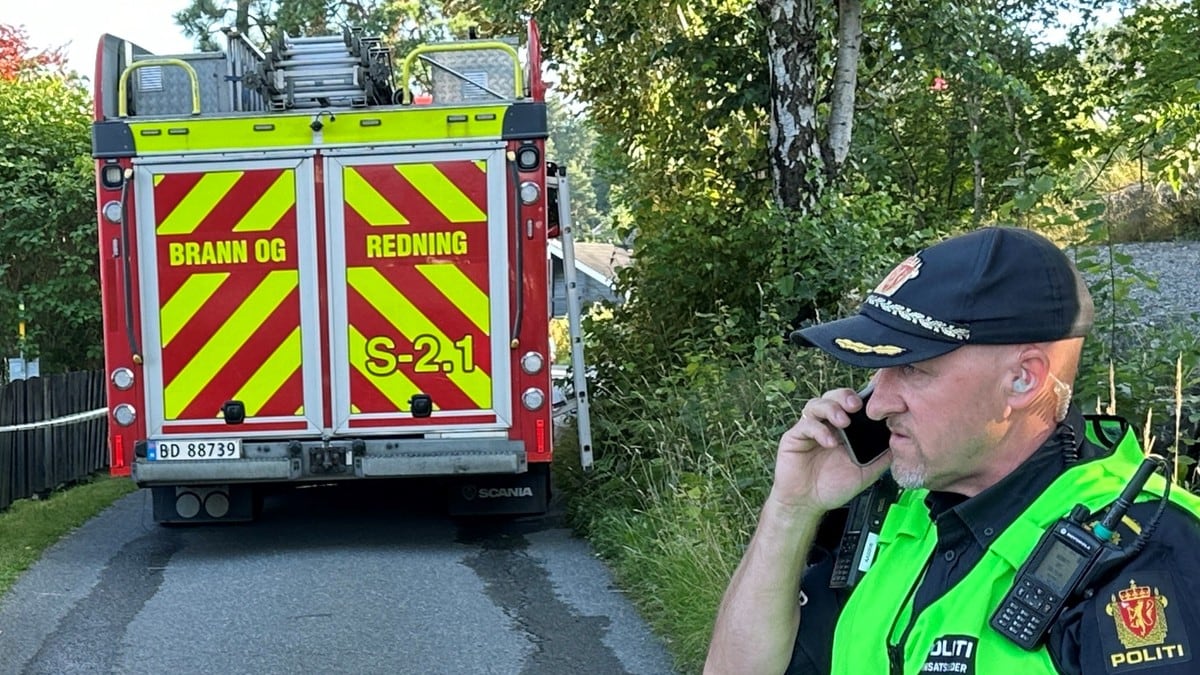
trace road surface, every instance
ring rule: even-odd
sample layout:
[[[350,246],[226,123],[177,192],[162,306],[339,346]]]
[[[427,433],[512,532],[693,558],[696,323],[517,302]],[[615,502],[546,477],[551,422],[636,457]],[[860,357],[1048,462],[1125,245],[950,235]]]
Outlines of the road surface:
[[[359,484],[299,490],[269,497],[263,515],[253,524],[171,528],[154,525],[147,491],[132,493],[51,549],[0,602],[0,674],[137,673],[338,673],[655,674],[672,672],[668,656],[584,542],[571,536],[557,510],[539,520],[458,522],[429,506],[431,498],[406,485]]]

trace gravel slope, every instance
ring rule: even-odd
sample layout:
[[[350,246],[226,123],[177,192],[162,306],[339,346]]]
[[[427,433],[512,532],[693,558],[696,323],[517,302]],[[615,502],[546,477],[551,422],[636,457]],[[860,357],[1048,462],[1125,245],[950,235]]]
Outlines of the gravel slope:
[[[1158,290],[1151,290],[1138,282],[1130,291],[1140,310],[1139,316],[1128,317],[1128,322],[1154,326],[1177,322],[1190,322],[1200,330],[1200,241],[1122,244],[1116,246],[1118,251],[1132,256],[1134,268],[1157,280]],[[1102,259],[1107,260],[1107,252],[1102,250]]]

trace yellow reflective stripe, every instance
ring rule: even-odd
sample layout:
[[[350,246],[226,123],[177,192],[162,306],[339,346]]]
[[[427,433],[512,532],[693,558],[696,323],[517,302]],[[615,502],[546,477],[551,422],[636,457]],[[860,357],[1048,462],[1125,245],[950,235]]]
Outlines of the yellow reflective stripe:
[[[271,397],[276,394],[301,366],[301,349],[300,328],[296,327],[271,355],[263,363],[233,398],[244,402],[247,416],[257,415]]]
[[[470,223],[486,221],[486,214],[482,211],[451,181],[432,164],[401,164],[394,167],[403,177],[452,223]]]
[[[293,170],[284,170],[278,178],[261,196],[251,208],[233,228],[234,232],[259,232],[272,230],[280,220],[295,203],[295,184]]]
[[[490,335],[489,297],[482,291],[453,263],[441,263],[437,264],[420,264],[415,267],[424,276],[476,326],[486,335]]]
[[[231,119],[227,118],[203,119],[190,118],[174,120],[142,121],[131,120],[129,124],[137,154],[202,152],[220,149],[250,150],[259,148],[304,146],[312,144],[311,117],[311,113],[302,118],[268,117]],[[186,133],[170,133],[176,129],[186,129]],[[272,127],[270,131],[257,131],[255,127],[265,128]]]
[[[389,401],[398,410],[408,410],[410,406],[410,400],[412,396],[420,392],[420,388],[399,370],[394,371],[385,376],[377,376],[366,369],[367,340],[352,324],[348,329],[348,340],[350,353],[361,355],[360,358],[352,358],[352,366],[376,387]],[[356,414],[361,413],[361,408],[351,402],[351,411]]]
[[[474,163],[477,168],[486,173],[487,167],[487,160],[475,160]]]
[[[167,214],[161,220],[155,232],[160,236],[191,234],[233,186],[244,174],[240,171],[207,172],[183,199]]]
[[[153,182],[154,186],[158,186],[165,178],[165,174],[155,174],[153,177]]]
[[[241,346],[257,331],[270,329],[263,325],[266,319],[298,285],[298,272],[294,270],[277,270],[269,273],[265,279],[167,386],[164,392],[164,407],[166,419],[177,419],[180,414],[211,380],[221,376],[221,371]]]
[[[191,275],[177,290],[171,298],[160,309],[161,344],[165,348],[177,336],[184,326],[216,292],[219,287],[230,275],[226,272],[218,273],[199,273]]]
[[[354,267],[347,270],[347,283],[357,291],[410,342],[420,335],[431,335],[442,345],[449,345],[453,342],[402,294],[398,291],[374,268]],[[481,409],[488,409],[492,406],[491,377],[479,367],[469,372],[458,370],[443,374]]]
[[[325,124],[320,142],[316,141],[310,126],[313,114],[281,114],[259,117],[184,118],[151,121],[132,118],[128,121],[137,154],[206,152],[225,149],[246,150],[269,148],[303,148],[352,143],[378,145],[471,138],[501,140],[505,114],[508,104],[494,106],[434,107],[412,107],[401,109],[338,113],[336,122]],[[449,118],[467,115],[467,122],[450,122]],[[365,119],[371,122],[366,127],[361,124]]]
[[[351,167],[345,167],[343,172],[344,194],[346,203],[350,206],[371,226],[408,225],[409,221],[381,195],[359,174]]]

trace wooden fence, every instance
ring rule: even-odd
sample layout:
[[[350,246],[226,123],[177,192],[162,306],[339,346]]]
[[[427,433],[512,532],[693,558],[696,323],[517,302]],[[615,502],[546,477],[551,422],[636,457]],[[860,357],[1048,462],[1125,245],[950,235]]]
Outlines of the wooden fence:
[[[108,466],[105,385],[102,371],[89,371],[54,375],[15,381],[0,387],[0,510],[4,510],[15,500],[46,494],[57,487],[79,481]]]

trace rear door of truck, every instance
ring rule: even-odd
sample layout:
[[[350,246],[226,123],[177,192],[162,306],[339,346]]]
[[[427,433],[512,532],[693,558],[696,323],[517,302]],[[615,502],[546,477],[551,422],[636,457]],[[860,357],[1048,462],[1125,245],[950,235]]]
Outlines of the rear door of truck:
[[[487,435],[501,434],[512,425],[509,331],[509,238],[507,230],[504,151],[501,145],[460,146],[456,149],[375,154],[330,152],[324,163],[325,216],[328,226],[331,370],[333,426],[336,434],[469,432]],[[432,405],[428,415],[412,404],[425,396]]]
[[[152,439],[174,436],[209,438],[319,433],[322,421],[320,319],[315,299],[318,295],[312,154],[294,154],[262,159],[231,160],[218,157],[140,160],[135,175],[140,312],[146,378],[148,435]],[[245,423],[231,427],[222,419],[222,405],[232,399],[245,403]]]

